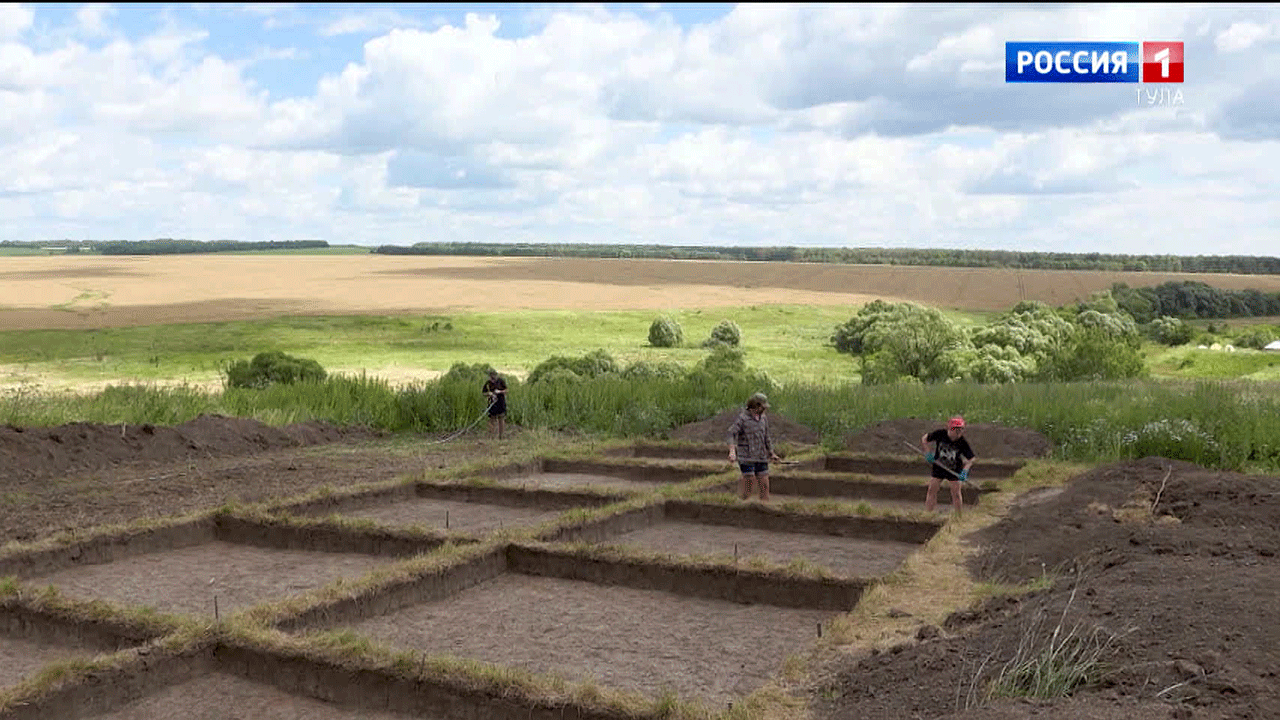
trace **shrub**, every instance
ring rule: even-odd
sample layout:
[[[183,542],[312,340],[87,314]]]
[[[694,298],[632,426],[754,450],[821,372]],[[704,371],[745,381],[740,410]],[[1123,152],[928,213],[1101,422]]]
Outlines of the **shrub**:
[[[554,356],[536,366],[530,373],[526,381],[530,386],[543,380],[548,374],[557,369],[564,369],[582,378],[593,378],[610,373],[617,373],[620,369],[617,363],[608,353],[601,349],[597,349],[579,358],[572,358],[564,356]]]
[[[719,346],[738,347],[741,341],[741,331],[739,326],[732,321],[726,320],[716,325],[713,329],[708,340],[704,341],[703,346],[710,348]]]
[[[657,378],[674,380],[679,379],[685,374],[683,369],[679,364],[671,362],[663,362],[651,363],[643,361],[637,361],[622,371],[621,376],[626,379],[632,380],[637,379],[652,379]]]
[[[678,347],[683,344],[683,331],[678,322],[668,317],[661,317],[654,320],[649,329],[648,339],[651,346],[667,348]]]
[[[493,369],[491,365],[484,363],[469,364],[458,362],[452,365],[448,371],[440,379],[445,382],[457,382],[481,385],[488,380],[488,372]]]
[[[1162,344],[1172,346],[1183,345],[1190,342],[1194,334],[1194,329],[1182,319],[1166,316],[1161,316],[1151,321],[1149,325],[1149,331],[1153,339]]]
[[[1236,336],[1235,343],[1238,347],[1256,349],[1260,350],[1276,338],[1275,333],[1266,328],[1260,328],[1244,332]]]
[[[583,377],[567,367],[555,367],[541,375],[539,379],[539,383],[550,384],[564,383],[575,384],[581,382]]]
[[[317,361],[307,358],[298,358],[279,351],[257,353],[250,361],[240,360],[230,365],[226,371],[226,386],[233,388],[264,388],[273,384],[290,384],[300,382],[323,382],[327,374]]]

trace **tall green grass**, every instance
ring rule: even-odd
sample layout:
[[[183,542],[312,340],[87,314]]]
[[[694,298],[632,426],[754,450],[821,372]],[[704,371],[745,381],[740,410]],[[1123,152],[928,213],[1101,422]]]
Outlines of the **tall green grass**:
[[[987,422],[1039,431],[1054,443],[1056,458],[1092,463],[1154,455],[1225,469],[1280,469],[1280,393],[1269,383],[1207,381],[1178,383],[1147,381],[1101,383],[981,385],[971,384],[864,386],[857,384],[796,384],[781,388],[764,388],[743,379],[694,373],[682,379],[631,380],[608,375],[575,383],[525,383],[510,379],[509,421],[529,429],[572,429],[608,437],[661,436],[671,429],[741,405],[753,391],[769,390],[774,413],[817,430],[831,443],[878,421],[908,417],[940,419],[961,413],[972,423]],[[103,423],[176,424],[210,413],[254,418],[273,426],[312,420],[364,425],[392,431],[451,432],[483,420],[486,402],[478,383],[440,380],[399,387],[369,376],[336,375],[317,383],[205,392],[191,387],[114,386],[92,395],[7,391],[0,401],[0,422],[29,426],[50,426],[78,420]]]

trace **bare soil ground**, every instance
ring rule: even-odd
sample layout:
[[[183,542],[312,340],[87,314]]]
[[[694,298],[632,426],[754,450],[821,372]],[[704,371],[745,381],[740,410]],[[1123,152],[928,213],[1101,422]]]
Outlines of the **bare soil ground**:
[[[853,652],[832,662],[810,688],[814,719],[875,718],[963,719],[1092,718],[1107,720],[1280,718],[1280,562],[1280,478],[1207,471],[1194,465],[1150,458],[1106,465],[1072,480],[1064,489],[1027,496],[997,526],[969,538],[979,550],[969,571],[977,578],[1018,583],[1049,575],[1057,578],[1052,588],[954,613],[940,628],[923,628],[920,641],[875,654]],[[209,418],[201,457],[178,445],[168,460],[155,451],[146,460],[110,465],[110,427],[69,433],[12,451],[0,468],[0,514],[7,539],[43,537],[59,529],[211,508],[237,496],[255,500],[296,495],[318,487],[387,479],[449,463],[471,460],[493,450],[472,442],[423,448],[354,434],[325,445],[262,447],[235,434],[253,426]],[[784,654],[809,646],[816,621],[767,608],[713,604],[657,613],[616,613],[617,606],[647,607],[656,602],[649,594],[557,581],[516,578],[523,589],[510,587],[486,597],[504,630],[487,635],[442,624],[436,647],[491,654],[489,658],[599,671],[599,682],[656,686],[664,678],[682,678],[691,694],[737,695],[777,673]],[[965,709],[1013,655],[1024,636],[1042,644],[1062,616],[1064,629],[1117,635],[1099,684],[1059,701],[1009,700]],[[607,605],[568,594],[568,585],[589,592],[619,593]],[[296,710],[272,709],[274,717],[312,712],[304,699],[288,698]],[[509,655],[522,637],[531,641],[524,657]],[[163,709],[125,717],[168,717]],[[22,662],[6,656],[0,666],[17,667]]]
[[[415,525],[427,528],[479,534],[507,528],[531,526],[553,519],[563,511],[515,507],[480,503],[431,499],[417,499],[409,501],[401,501],[338,514],[352,518],[373,520],[386,525]]]
[[[652,482],[585,473],[568,473],[548,472],[538,473],[495,480],[500,485],[531,490],[538,489],[564,490],[578,488],[588,488],[597,490],[620,491],[624,493],[645,493],[654,492],[665,483]]]
[[[839,575],[851,577],[878,577],[892,572],[911,554],[919,549],[918,544],[858,539],[802,533],[777,532],[698,523],[669,521],[614,537],[606,542],[617,545],[632,545],[680,556],[696,555],[737,556],[744,565],[756,557],[784,565],[795,559],[800,559]]]
[[[368,430],[339,428],[319,422],[276,429],[253,420],[207,416],[173,427],[124,426],[79,423],[51,428],[0,428],[0,542],[36,540],[66,530],[212,509],[232,501],[255,502],[298,495],[327,486],[334,488],[392,480],[410,473],[476,459],[494,451],[464,437],[457,442],[428,446],[382,437]]]
[[[48,663],[79,657],[92,657],[98,653],[94,650],[84,649],[0,635],[0,689],[10,686],[38,670]]]
[[[263,548],[216,541],[206,544],[137,556],[108,563],[71,568],[28,580],[37,585],[53,584],[65,595],[83,600],[102,599],[129,606],[149,606],[161,612],[215,617],[215,599],[219,614],[229,614],[251,606],[298,594],[320,587],[337,578],[355,579],[399,558],[366,555]]]
[[[980,608],[951,615],[940,632],[922,632],[923,641],[888,652],[837,661],[815,692],[814,712],[818,718],[946,718],[1019,720],[1034,717],[1083,717],[1116,720],[1140,718],[1280,718],[1280,604],[1274,600],[1280,588],[1280,479],[1210,471],[1185,463],[1149,458],[1100,467],[1073,480],[1060,494],[1043,493],[1037,502],[1020,504],[1005,520],[971,538],[981,547],[970,570],[979,578],[1020,582],[1057,572],[1054,587],[1018,599],[1000,598]],[[965,708],[970,687],[980,695],[986,682],[1013,658],[1021,638],[1030,638],[1039,652],[1059,622],[1064,634],[1078,627],[1077,636],[1114,638],[1099,685],[1050,704],[1006,700],[997,708]]]
[[[134,702],[114,712],[95,716],[93,720],[232,720],[268,717],[272,720],[407,720],[405,715],[339,707],[334,704],[285,692],[271,686],[221,673],[211,674],[170,687]],[[423,716],[420,720],[440,720]]]
[[[506,574],[443,601],[412,607],[392,614],[354,624],[350,628],[401,648],[422,652],[442,652],[581,680],[590,678],[603,685],[659,696],[668,686],[683,697],[707,699],[715,708],[751,692],[780,671],[784,658],[812,643],[818,623],[833,617],[831,612],[798,610],[681,597],[669,593],[599,585],[593,583],[511,574]]]
[[[712,418],[684,425],[670,432],[670,439],[694,442],[717,443],[725,443],[727,452],[727,443],[728,429],[744,409],[739,407],[723,411]],[[771,410],[767,415],[771,438],[775,445],[785,443],[814,445],[821,441],[821,436],[817,431],[788,419]]]

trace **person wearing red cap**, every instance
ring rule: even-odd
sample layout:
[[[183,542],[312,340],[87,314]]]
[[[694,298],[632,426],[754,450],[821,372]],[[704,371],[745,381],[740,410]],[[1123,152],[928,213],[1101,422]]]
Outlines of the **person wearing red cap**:
[[[965,423],[962,417],[957,416],[950,419],[946,428],[938,428],[921,437],[921,446],[931,467],[931,477],[926,496],[926,510],[931,513],[935,509],[938,491],[942,480],[949,480],[953,511],[959,514],[963,506],[961,483],[967,481],[968,472],[974,461],[975,455],[964,435]],[[929,443],[934,443],[935,447],[932,453],[928,447]]]

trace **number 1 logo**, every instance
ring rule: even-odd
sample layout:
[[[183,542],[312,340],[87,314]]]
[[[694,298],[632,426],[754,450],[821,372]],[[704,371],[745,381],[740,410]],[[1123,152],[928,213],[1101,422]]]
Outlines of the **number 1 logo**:
[[[1183,42],[1142,42],[1142,83],[1184,83],[1184,63]]]

